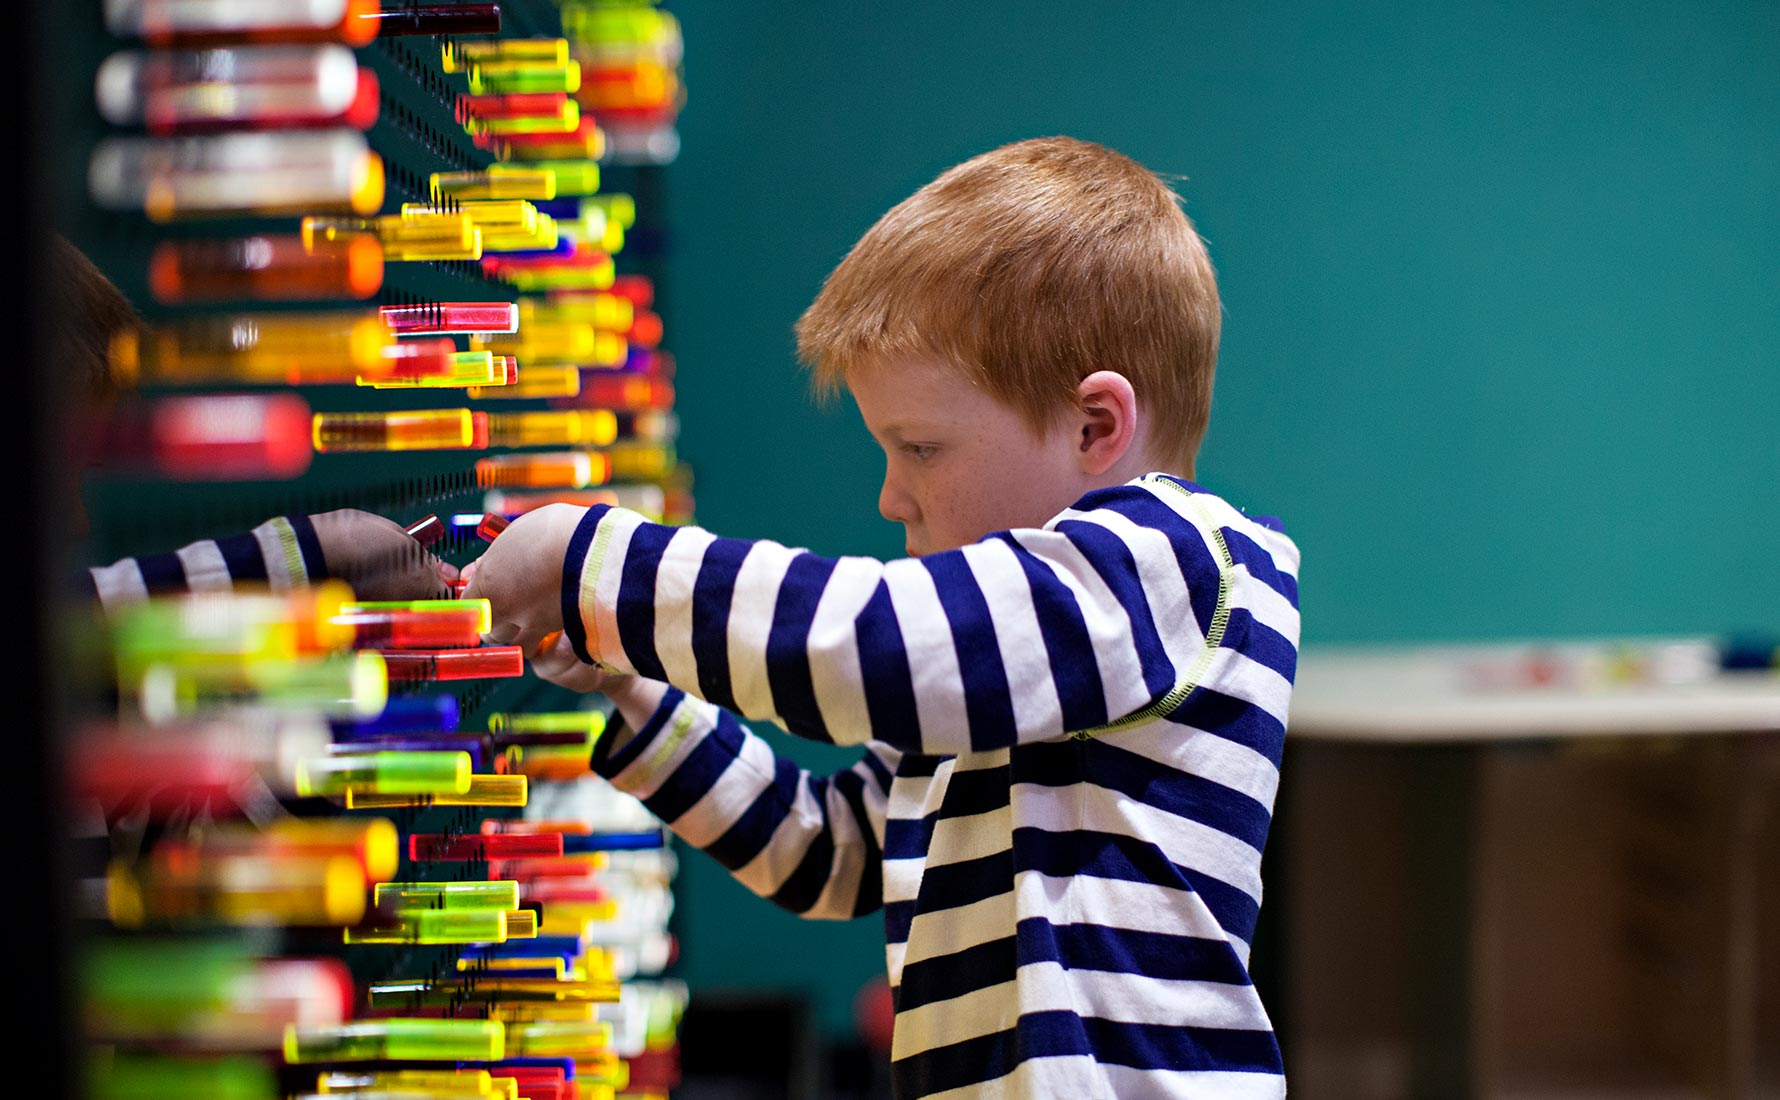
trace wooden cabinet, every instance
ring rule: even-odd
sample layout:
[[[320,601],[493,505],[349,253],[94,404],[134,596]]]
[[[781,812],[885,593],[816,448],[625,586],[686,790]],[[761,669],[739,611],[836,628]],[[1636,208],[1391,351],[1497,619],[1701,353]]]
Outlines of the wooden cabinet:
[[[1689,686],[1627,685],[1597,690],[1598,713],[1616,713],[1644,694],[1645,719],[1668,707],[1668,733],[1648,720],[1633,734],[1611,734],[1567,697],[1541,717],[1537,693],[1526,693],[1523,729],[1464,720],[1465,694],[1440,698],[1398,675],[1394,692],[1377,694],[1379,718],[1370,737],[1335,700],[1369,688],[1349,671],[1332,695],[1310,653],[1288,743],[1266,905],[1276,907],[1276,1011],[1292,1094],[1299,1098],[1494,1097],[1780,1097],[1780,678]]]

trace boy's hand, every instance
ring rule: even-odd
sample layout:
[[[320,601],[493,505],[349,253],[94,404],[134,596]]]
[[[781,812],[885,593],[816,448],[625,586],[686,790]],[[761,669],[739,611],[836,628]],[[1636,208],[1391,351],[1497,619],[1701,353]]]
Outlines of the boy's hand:
[[[600,666],[583,663],[575,653],[566,636],[560,630],[545,636],[537,647],[529,654],[533,670],[540,678],[571,690],[584,693],[597,692],[612,695],[620,694],[633,676]]]
[[[490,599],[493,625],[485,640],[498,645],[518,645],[534,656],[545,636],[564,629],[561,604],[562,571],[570,540],[586,509],[557,503],[524,514],[510,524],[479,559],[465,568],[463,575],[470,579],[462,597]]]
[[[357,598],[365,600],[406,600],[450,598],[445,582],[458,577],[457,569],[430,554],[398,524],[382,516],[354,509],[343,509],[310,516],[330,576],[349,582]]]

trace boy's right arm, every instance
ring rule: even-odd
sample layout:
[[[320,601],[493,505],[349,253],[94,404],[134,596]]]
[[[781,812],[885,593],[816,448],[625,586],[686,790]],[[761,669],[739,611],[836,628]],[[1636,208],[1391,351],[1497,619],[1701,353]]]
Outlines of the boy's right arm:
[[[775,755],[769,745],[725,711],[660,682],[626,677],[602,686],[634,729],[628,739],[603,736],[592,755],[591,770],[638,798],[686,841],[710,853],[750,890],[801,916],[818,919],[850,919],[881,907],[882,838],[889,787],[899,754],[883,745],[872,745],[859,763],[832,776],[819,777]]]
[[[533,646],[548,631],[563,630],[582,662],[669,682],[750,718],[771,720],[803,738],[846,744],[881,742],[906,752],[945,757],[1096,731],[1169,710],[1211,674],[1254,663],[1274,711],[1283,717],[1296,650],[1295,582],[1255,587],[1257,606],[1232,609],[1229,600],[1237,571],[1222,530],[1238,513],[1165,477],[1094,491],[1044,528],[997,533],[969,546],[887,563],[854,557],[833,559],[767,541],[724,539],[697,528],[661,526],[620,508],[553,505],[521,517],[484,556],[465,595],[491,598],[496,619],[489,641]],[[1224,644],[1227,626],[1246,639],[1245,652],[1232,656]]]

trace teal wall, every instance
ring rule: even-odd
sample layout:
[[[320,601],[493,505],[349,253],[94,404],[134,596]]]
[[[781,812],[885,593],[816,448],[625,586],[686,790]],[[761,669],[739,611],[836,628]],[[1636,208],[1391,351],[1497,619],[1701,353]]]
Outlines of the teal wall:
[[[879,214],[947,166],[1005,141],[1060,132],[1103,142],[1185,182],[1179,186],[1219,268],[1227,319],[1215,410],[1198,477],[1247,508],[1281,515],[1304,549],[1303,606],[1307,642],[1780,629],[1780,7],[1769,1],[1298,4],[797,3],[679,0],[688,43],[684,154],[670,175],[675,250],[667,292],[680,368],[685,455],[697,466],[700,521],[724,534],[767,536],[827,552],[898,553],[901,535],[875,514],[879,459],[848,404],[814,412],[792,358],[791,326],[830,268]],[[877,921],[816,927],[771,910],[695,854],[683,889],[684,972],[698,988],[745,984],[814,989],[829,1028],[848,1029],[851,991],[882,965]],[[804,758],[834,768],[849,757],[800,745]]]

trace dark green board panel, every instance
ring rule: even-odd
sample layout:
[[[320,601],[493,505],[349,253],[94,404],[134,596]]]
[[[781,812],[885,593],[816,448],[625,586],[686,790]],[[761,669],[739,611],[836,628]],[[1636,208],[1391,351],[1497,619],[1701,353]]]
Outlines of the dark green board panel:
[[[875,514],[881,461],[848,403],[813,411],[792,355],[791,326],[833,266],[874,219],[946,167],[1009,140],[1060,133],[1103,142],[1174,176],[1219,270],[1225,313],[1219,384],[1198,478],[1247,508],[1280,516],[1302,546],[1305,643],[1780,629],[1780,41],[1780,8],[1767,0],[1690,3],[1125,3],[747,3],[683,0],[689,98],[672,177],[682,453],[700,469],[700,520],[723,535],[768,537],[830,553],[899,554],[901,532]],[[782,983],[817,991],[829,1029],[850,1033],[852,991],[883,964],[877,919],[813,929],[756,902],[705,861],[687,860],[682,880],[686,975],[697,985],[776,981],[760,945],[796,943],[806,967]],[[830,770],[850,757],[807,747]]]
[[[82,478],[88,533],[75,566],[107,562],[123,555],[167,551],[192,540],[241,532],[273,515],[353,506],[409,522],[424,515],[481,512],[482,492],[475,486],[473,454],[411,453],[388,455],[318,455],[306,475],[289,481],[173,483],[130,470],[100,469]],[[99,211],[86,201],[85,163],[93,144],[112,130],[97,117],[92,100],[93,75],[105,55],[136,44],[112,38],[102,29],[99,0],[55,6],[47,39],[56,44],[56,78],[43,88],[40,103],[58,137],[51,152],[56,228],[88,255],[151,323],[219,309],[321,309],[456,300],[513,300],[513,288],[485,277],[473,262],[389,264],[382,291],[371,303],[229,304],[182,308],[157,305],[149,292],[146,275],[150,251],[158,239],[296,231],[297,219],[240,219],[153,225],[140,216]],[[380,79],[380,117],[367,139],[385,161],[388,183],[383,212],[394,213],[402,202],[426,201],[427,174],[485,166],[492,158],[473,144],[451,113],[460,84],[437,70],[442,38],[383,39],[358,51],[359,61]],[[459,700],[464,728],[482,728],[490,712],[564,710],[585,706],[584,698],[528,676],[517,679],[440,685],[391,685],[392,694],[448,690]],[[298,391],[316,411],[380,411],[462,404],[462,395],[439,391],[378,391],[353,387],[307,387]],[[436,974],[452,966],[451,948],[366,947],[345,952],[359,978]],[[385,811],[403,833],[475,832],[477,820],[511,811],[468,808]],[[528,37],[561,33],[555,6],[545,0],[506,0],[504,35]],[[293,931],[275,935],[291,953],[340,952],[338,933]],[[481,863],[412,865],[404,855],[397,878],[481,876]],[[482,546],[472,537],[454,533],[437,549],[440,556],[460,566],[477,556]],[[298,813],[335,813],[326,803],[298,803]],[[542,402],[513,401],[500,406],[514,411],[544,407]]]

